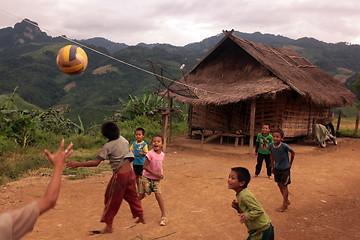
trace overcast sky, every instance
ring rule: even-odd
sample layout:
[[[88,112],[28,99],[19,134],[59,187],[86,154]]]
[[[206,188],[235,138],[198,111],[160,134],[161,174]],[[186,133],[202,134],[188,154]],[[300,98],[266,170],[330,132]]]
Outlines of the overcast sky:
[[[80,40],[95,37],[103,37],[115,42],[135,45],[141,42],[148,43],[167,43],[178,46],[183,46],[189,43],[197,42],[220,33],[224,30],[234,30],[248,33],[259,32],[285,36],[295,39],[303,37],[312,37],[325,42],[348,42],[354,44],[360,44],[360,3],[356,0],[232,0],[136,0],[130,1],[116,0],[2,0],[0,6],[0,28],[12,27],[24,17],[38,23],[40,28],[51,36],[67,35],[67,37]]]

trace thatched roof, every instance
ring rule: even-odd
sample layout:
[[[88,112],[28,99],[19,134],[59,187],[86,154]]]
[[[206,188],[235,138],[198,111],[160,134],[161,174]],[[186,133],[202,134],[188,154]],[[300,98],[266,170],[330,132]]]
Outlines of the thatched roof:
[[[179,101],[197,104],[216,104],[220,105],[242,101],[255,98],[265,94],[274,94],[283,91],[294,91],[306,99],[314,104],[322,106],[338,106],[349,105],[353,103],[355,96],[344,86],[338,81],[294,51],[281,48],[274,48],[246,40],[230,33],[226,33],[225,37],[190,71],[186,77],[179,80],[188,86],[195,93],[198,98],[194,98],[184,97],[174,93],[172,95]]]

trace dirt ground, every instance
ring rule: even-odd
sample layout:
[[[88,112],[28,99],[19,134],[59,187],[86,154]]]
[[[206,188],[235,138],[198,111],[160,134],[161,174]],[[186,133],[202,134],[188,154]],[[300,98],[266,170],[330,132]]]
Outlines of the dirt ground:
[[[23,238],[28,240],[55,239],[147,239],[246,239],[247,234],[245,226],[239,222],[237,214],[230,206],[235,196],[233,190],[227,189],[227,178],[231,167],[245,166],[253,175],[256,161],[253,153],[248,154],[248,146],[235,147],[230,143],[222,145],[216,143],[201,145],[199,140],[191,140],[184,137],[174,138],[172,145],[168,146],[164,165],[165,177],[162,182],[163,194],[169,222],[165,227],[159,226],[160,212],[154,196],[150,195],[142,201],[147,224],[134,224],[128,205],[125,201],[114,221],[114,230],[112,234],[89,236],[88,231],[104,227],[99,221],[103,208],[103,196],[107,182],[110,178],[110,171],[81,180],[68,180],[64,177],[60,197],[55,208],[40,217],[33,232]],[[313,142],[297,143],[289,143],[296,153],[292,173],[292,182],[289,186],[291,204],[286,212],[280,213],[274,210],[281,205],[281,196],[275,182],[266,178],[265,166],[258,178],[253,178],[248,187],[256,196],[270,217],[275,228],[275,239],[295,240],[300,239],[360,239],[359,215],[360,211],[360,159],[359,155],[360,139],[340,138],[336,147],[331,143],[324,149],[316,147]],[[41,196],[49,180],[48,175],[28,178],[3,186],[0,195],[0,211],[19,207]]]

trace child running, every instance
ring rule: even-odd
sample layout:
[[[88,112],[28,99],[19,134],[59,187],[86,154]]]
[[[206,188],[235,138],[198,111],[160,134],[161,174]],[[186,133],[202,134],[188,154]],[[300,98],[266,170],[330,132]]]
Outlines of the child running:
[[[132,161],[134,171],[136,176],[136,179],[137,187],[139,187],[139,182],[140,178],[142,175],[143,167],[145,159],[146,154],[148,151],[148,147],[147,143],[143,140],[145,132],[146,131],[142,128],[137,128],[135,131],[135,137],[136,141],[133,141],[133,142],[130,147],[130,150],[134,152],[134,156],[135,158],[133,162]]]
[[[257,157],[257,163],[255,169],[255,177],[256,177],[260,174],[263,162],[265,160],[266,167],[267,171],[267,175],[270,180],[271,176],[271,169],[270,152],[268,148],[269,144],[273,142],[273,139],[271,134],[270,133],[270,128],[269,124],[263,124],[261,131],[257,136],[255,144],[255,154]]]
[[[269,145],[269,150],[271,151],[270,155],[272,172],[274,173],[274,178],[278,186],[283,198],[283,202],[281,206],[275,210],[279,211],[277,212],[282,212],[286,210],[290,204],[290,202],[288,199],[289,192],[288,190],[288,186],[291,182],[290,175],[290,170],[294,160],[295,152],[287,144],[282,142],[284,137],[284,133],[281,129],[273,130],[273,140],[274,142]],[[290,162],[289,160],[289,151],[291,155]]]
[[[262,240],[274,240],[274,229],[268,216],[265,212],[263,208],[256,198],[247,188],[247,186],[250,181],[250,174],[247,168],[239,167],[231,168],[231,170],[228,179],[228,188],[233,189],[236,193],[236,200],[233,200],[232,207],[238,211],[240,218],[240,223],[245,223],[249,234],[247,240],[253,240],[257,239]]]
[[[133,218],[138,218],[135,223],[145,223],[142,207],[137,195],[135,183],[135,175],[131,166],[131,161],[134,159],[133,154],[129,149],[129,144],[127,140],[120,135],[119,128],[115,122],[104,122],[101,127],[101,131],[104,137],[105,137],[109,140],[102,148],[95,160],[84,162],[73,161],[66,164],[69,169],[80,167],[94,167],[98,165],[107,158],[109,158],[110,165],[113,171],[113,174],[107,186],[105,194],[105,201],[104,199],[105,206],[101,220],[107,225],[100,231],[91,231],[90,234],[100,234],[111,233],[113,230],[113,220],[119,209],[122,201],[124,199],[129,203]]]
[[[153,191],[155,194],[155,196],[161,211],[160,226],[165,226],[168,222],[165,212],[164,203],[161,193],[161,189],[160,180],[164,178],[163,173],[162,163],[165,156],[164,152],[162,152],[163,138],[162,136],[154,136],[152,139],[152,149],[147,153],[143,168],[144,168],[139,188],[139,199],[142,200],[145,196],[146,192],[149,196]]]

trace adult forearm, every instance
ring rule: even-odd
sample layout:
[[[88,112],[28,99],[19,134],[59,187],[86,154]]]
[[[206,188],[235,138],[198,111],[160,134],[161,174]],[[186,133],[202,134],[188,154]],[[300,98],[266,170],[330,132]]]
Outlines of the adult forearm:
[[[54,169],[53,175],[51,180],[43,196],[38,202],[39,209],[40,213],[41,214],[45,212],[51,208],[54,207],[58,198],[61,184],[62,177],[62,173],[64,166],[62,165],[60,166],[56,166]]]

